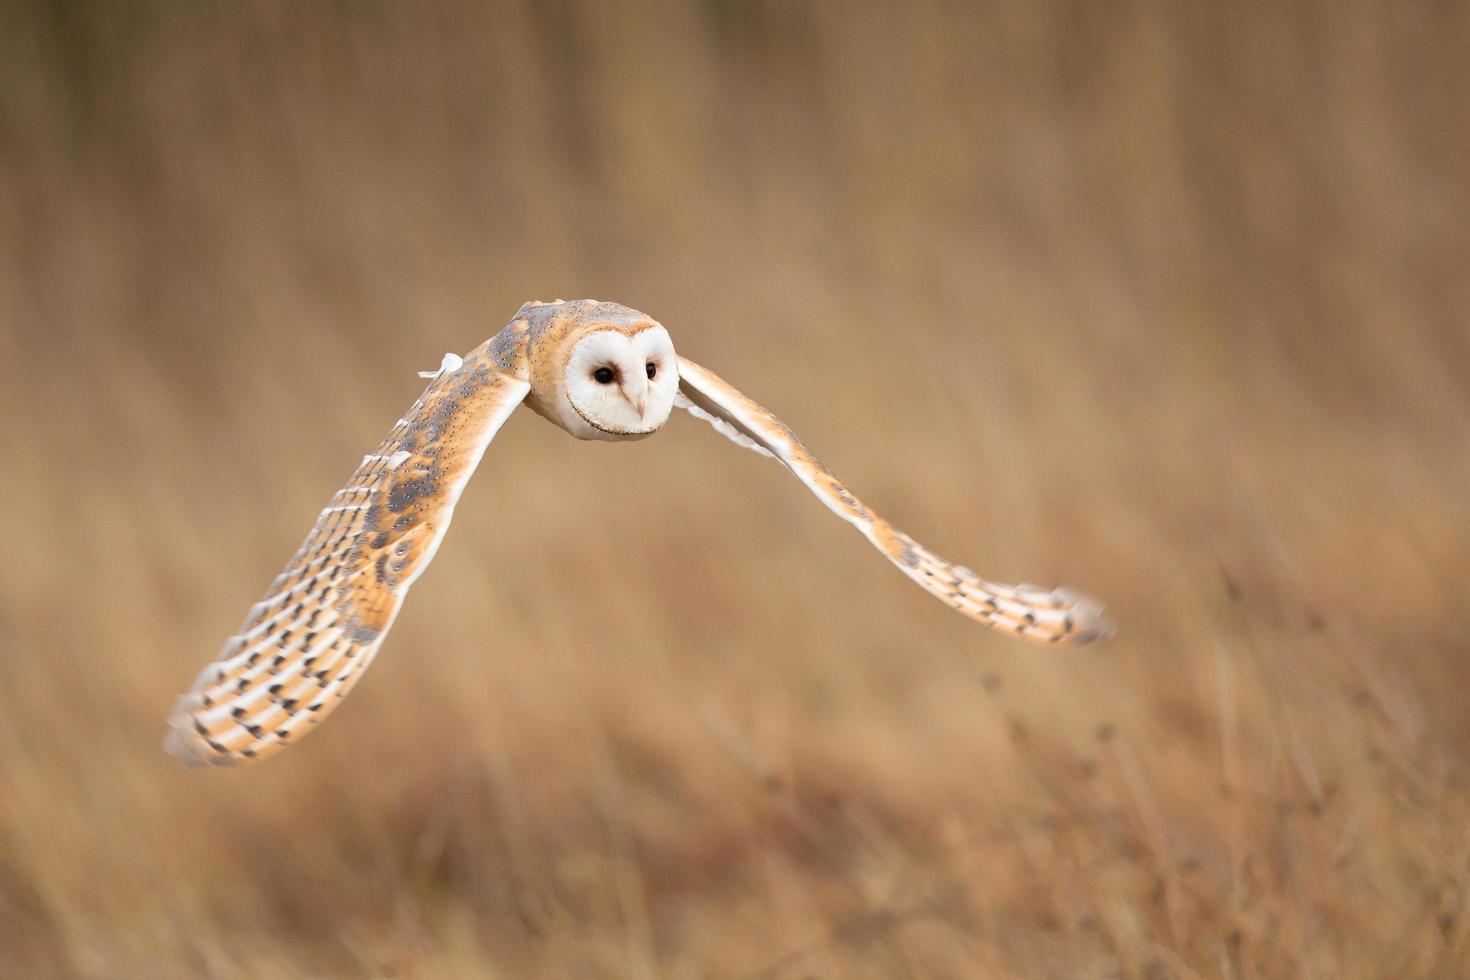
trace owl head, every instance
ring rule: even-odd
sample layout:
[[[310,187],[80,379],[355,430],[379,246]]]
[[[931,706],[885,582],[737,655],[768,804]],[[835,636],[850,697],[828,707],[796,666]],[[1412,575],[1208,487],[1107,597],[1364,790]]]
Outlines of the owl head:
[[[618,304],[575,301],[541,305],[530,310],[530,347],[532,392],[527,401],[536,410],[577,438],[616,441],[644,438],[657,430],[669,419],[679,387],[677,357],[666,329],[647,315]]]

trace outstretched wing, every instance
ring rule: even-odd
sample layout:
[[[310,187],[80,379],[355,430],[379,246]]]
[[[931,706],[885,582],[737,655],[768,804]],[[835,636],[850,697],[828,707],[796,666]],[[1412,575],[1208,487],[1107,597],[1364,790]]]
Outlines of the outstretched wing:
[[[530,389],[526,382],[498,372],[488,358],[448,356],[421,397],[333,497],[297,552],[218,655],[174,707],[164,747],[187,765],[234,765],[266,757],[304,736],[351,690],[381,645],[410,586],[429,563],[448,526],[460,492],[496,432]]]
[[[832,511],[853,525],[909,578],[956,610],[988,626],[1037,642],[1083,644],[1112,635],[1112,627],[1102,616],[1102,605],[1089,597],[1068,589],[1046,589],[1031,585],[1004,585],[983,580],[967,569],[936,556],[863,504],[777,417],[707,369],[685,358],[679,357],[680,397],[675,403],[708,422],[734,442],[781,461]]]

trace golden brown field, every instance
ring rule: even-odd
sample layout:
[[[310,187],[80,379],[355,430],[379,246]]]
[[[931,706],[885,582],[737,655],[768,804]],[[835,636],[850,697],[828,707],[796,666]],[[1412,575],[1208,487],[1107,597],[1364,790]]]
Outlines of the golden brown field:
[[[1455,4],[954,3],[135,3],[12,3],[0,9],[0,491],[11,530],[0,572],[0,974],[6,977],[1453,978],[1470,971],[1470,7]],[[984,631],[913,588],[776,465],[739,451],[683,413],[638,445],[580,445],[526,412],[503,429],[459,507],[455,527],[362,686],[322,731],[278,759],[245,770],[184,771],[160,751],[164,715],[298,543],[321,505],[423,386],[413,372],[482,342],[528,298],[615,298],[663,320],[679,346],[776,411],[871,503],[927,544],[993,578],[1072,584],[1104,597],[1122,633],[1107,646],[1042,650]]]

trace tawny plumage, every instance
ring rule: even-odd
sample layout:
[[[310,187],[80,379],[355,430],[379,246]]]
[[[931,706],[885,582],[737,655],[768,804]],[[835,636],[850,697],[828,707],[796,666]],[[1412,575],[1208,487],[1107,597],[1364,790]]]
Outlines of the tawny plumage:
[[[526,304],[502,331],[463,358],[447,355],[425,391],[322,511],[306,540],[219,654],[174,708],[165,747],[188,764],[235,764],[264,758],[302,737],[351,690],[384,641],[408,589],[434,556],[466,481],[503,422],[521,402],[577,438],[616,441],[643,438],[660,429],[674,407],[685,408],[736,443],[782,462],[832,511],[853,525],[908,577],[958,611],[989,626],[1036,642],[1081,644],[1110,635],[1098,602],[1069,590],[995,584],[938,557],[868,508],[779,419],[710,371],[675,354],[665,328],[644,314],[616,304],[585,301]]]

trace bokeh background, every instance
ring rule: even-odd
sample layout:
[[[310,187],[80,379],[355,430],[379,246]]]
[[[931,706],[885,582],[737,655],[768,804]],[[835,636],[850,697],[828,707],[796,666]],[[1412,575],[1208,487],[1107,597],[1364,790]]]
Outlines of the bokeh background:
[[[1463,4],[1087,3],[181,3],[0,5],[0,501],[10,521],[0,575],[0,975],[19,977],[1453,977],[1469,972],[1470,184],[1470,9]],[[684,416],[638,445],[580,445],[528,413],[503,429],[378,662],[341,712],[300,748],[245,771],[184,771],[160,751],[164,715],[293,550],[324,501],[421,389],[413,373],[496,332],[525,299],[615,298],[668,324],[678,346],[770,406],[870,502],[923,542],[997,580],[1074,584],[1107,599],[1121,635],[1076,652],[1032,648],[979,629],[912,587],[785,473]]]

